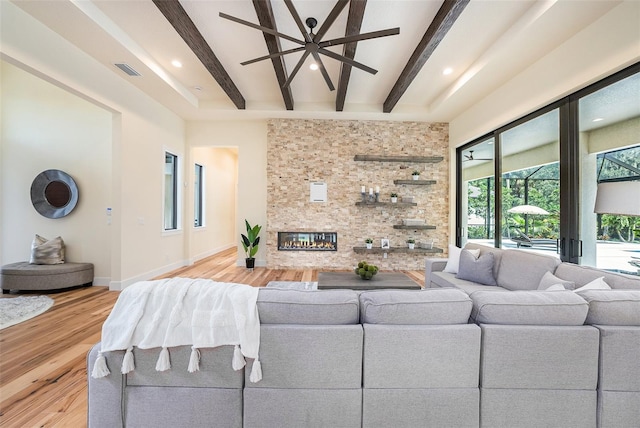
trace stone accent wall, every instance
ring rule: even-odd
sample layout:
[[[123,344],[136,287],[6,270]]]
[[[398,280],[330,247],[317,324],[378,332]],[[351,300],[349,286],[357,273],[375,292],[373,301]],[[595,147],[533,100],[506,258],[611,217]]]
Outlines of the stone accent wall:
[[[449,192],[448,123],[273,119],[268,122],[267,174],[268,180],[267,218],[266,233],[267,266],[271,268],[300,268],[305,267],[342,270],[350,269],[362,259],[378,265],[382,270],[419,270],[424,268],[425,254],[388,253],[387,259],[381,254],[356,254],[352,247],[365,247],[364,238],[374,238],[374,246],[380,247],[382,238],[389,238],[392,247],[405,246],[407,238],[414,237],[418,242],[433,238],[435,247],[446,248],[448,241]],[[277,251],[277,231],[336,231],[338,235],[338,252]],[[401,196],[414,196],[417,207],[384,206],[360,207],[354,204],[362,199],[360,193],[363,184],[367,189],[379,186],[381,201],[389,201],[392,191]],[[443,156],[444,160],[438,163],[370,162],[354,161],[354,155],[378,155]],[[393,224],[400,224],[404,218],[423,218],[427,224],[436,226],[436,230],[411,230],[393,229]],[[310,182],[327,182],[328,196],[326,203],[310,203]],[[394,179],[410,179],[414,170],[421,171],[421,179],[435,179],[438,184],[422,186],[393,184]]]

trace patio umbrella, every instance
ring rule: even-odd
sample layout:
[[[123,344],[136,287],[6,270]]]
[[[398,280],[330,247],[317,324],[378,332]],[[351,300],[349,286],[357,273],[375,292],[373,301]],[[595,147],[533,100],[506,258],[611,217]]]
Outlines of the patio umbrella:
[[[549,215],[549,212],[548,212],[542,208],[536,206],[530,205],[521,205],[510,208],[507,212],[514,214],[525,214],[525,234],[528,234],[528,221],[527,215]]]

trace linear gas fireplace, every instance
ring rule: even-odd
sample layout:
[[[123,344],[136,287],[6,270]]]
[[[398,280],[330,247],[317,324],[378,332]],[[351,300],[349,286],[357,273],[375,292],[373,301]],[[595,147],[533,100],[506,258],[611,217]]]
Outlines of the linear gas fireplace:
[[[278,250],[283,251],[337,251],[337,232],[278,232]]]

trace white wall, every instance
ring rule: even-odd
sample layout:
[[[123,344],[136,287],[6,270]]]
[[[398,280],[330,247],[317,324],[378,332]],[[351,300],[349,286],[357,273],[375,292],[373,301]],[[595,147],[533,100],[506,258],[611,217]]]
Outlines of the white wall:
[[[636,0],[627,0],[545,56],[457,117],[450,124],[450,159],[455,159],[455,148],[460,146],[495,129],[618,71],[640,60],[640,2]],[[456,210],[455,187],[455,166],[451,165],[451,181],[450,236],[455,240],[455,214]]]
[[[236,234],[236,200],[238,161],[237,148],[224,148],[196,147],[191,150],[191,162],[189,168],[193,170],[195,163],[204,166],[204,227],[195,228],[192,223],[194,207],[194,185],[189,186],[189,194],[191,198],[188,204],[189,218],[192,231],[190,237],[190,263],[237,245]],[[192,171],[190,184],[194,183],[194,172]]]
[[[10,263],[29,259],[31,242],[36,233],[50,239],[60,235],[66,243],[66,257],[68,261],[94,263],[95,284],[107,285],[111,275],[110,252],[110,233],[104,209],[111,204],[111,113],[34,76],[10,64],[0,61],[2,85],[1,99],[3,124],[1,137],[2,163],[1,180],[3,184],[2,249],[2,263]],[[79,189],[79,200],[75,209],[66,217],[59,219],[49,219],[40,215],[32,206],[30,198],[30,186],[37,174],[48,169],[59,169],[71,175]]]
[[[120,289],[138,280],[148,279],[188,263],[184,229],[168,234],[163,232],[162,216],[164,151],[169,150],[186,160],[184,121],[133,86],[113,71],[100,64],[10,2],[1,1],[0,28],[2,32],[1,54],[3,59],[75,96],[112,113],[109,166],[109,153],[104,154],[107,164],[100,167],[110,169],[110,173],[99,174],[96,180],[102,180],[101,186],[109,190],[113,212],[110,230],[111,245],[110,268],[110,288]],[[5,232],[8,222],[4,211],[15,202],[12,196],[4,194],[4,190],[15,187],[15,175],[2,173],[3,205],[2,263],[8,263],[5,249],[22,244],[6,237]],[[97,220],[92,216],[87,224],[105,223],[106,196],[101,194],[99,199],[87,203],[86,209],[97,215]],[[33,159],[24,152],[12,152],[10,157],[2,153],[2,170],[22,158]],[[90,248],[92,244],[89,233],[69,243],[81,248]],[[3,105],[3,129],[12,127],[8,120],[11,111],[5,114]],[[62,165],[72,173],[82,159],[76,159],[72,166]],[[46,154],[36,153],[44,159]]]
[[[240,233],[245,232],[245,218],[251,225],[260,224],[265,229],[267,218],[266,194],[267,190],[267,120],[255,120],[253,121],[198,122],[188,122],[186,131],[188,146],[193,147],[237,147],[238,158],[237,205],[235,224],[235,242],[238,247],[238,265],[244,265],[244,252],[240,243]],[[263,245],[256,256],[256,266],[266,266],[266,252]]]

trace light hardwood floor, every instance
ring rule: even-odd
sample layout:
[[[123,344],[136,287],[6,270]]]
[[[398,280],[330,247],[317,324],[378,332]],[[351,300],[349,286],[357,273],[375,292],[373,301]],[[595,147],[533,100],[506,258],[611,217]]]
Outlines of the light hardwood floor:
[[[68,427],[73,428],[86,426],[87,399],[86,354],[93,345],[100,340],[101,327],[116,301],[119,293],[110,291],[105,287],[94,286],[48,295],[55,300],[54,306],[43,315],[0,331],[0,424],[3,428],[42,427]],[[270,281],[317,281],[317,269],[289,270],[257,268],[252,271],[236,266],[236,252],[234,248],[205,259],[191,266],[179,269],[161,277],[178,277],[209,278],[217,281],[245,283],[254,286],[264,286]],[[405,273],[420,284],[424,284],[424,273],[420,271],[406,271]],[[17,297],[13,294],[1,296],[7,298]]]

